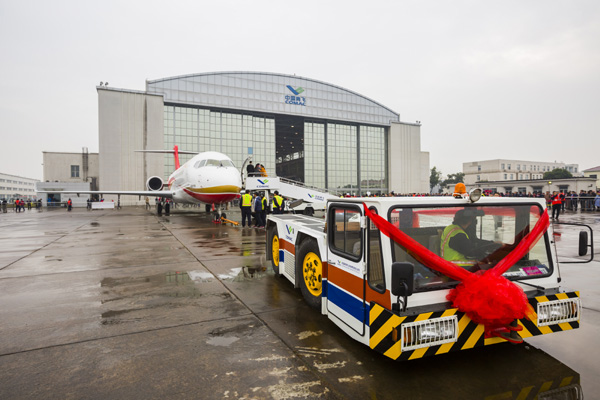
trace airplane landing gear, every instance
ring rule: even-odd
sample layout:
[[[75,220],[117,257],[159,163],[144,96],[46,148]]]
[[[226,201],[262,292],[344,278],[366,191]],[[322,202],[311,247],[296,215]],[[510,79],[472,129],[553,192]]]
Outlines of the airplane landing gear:
[[[216,223],[221,223],[222,218],[225,218],[226,216],[225,214],[221,212],[221,206],[219,205],[220,206],[216,206],[216,210],[214,214],[213,222]]]

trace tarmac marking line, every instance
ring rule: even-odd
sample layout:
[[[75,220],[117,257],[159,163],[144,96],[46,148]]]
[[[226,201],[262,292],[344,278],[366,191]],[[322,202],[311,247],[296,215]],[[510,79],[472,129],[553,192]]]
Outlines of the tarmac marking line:
[[[43,347],[29,349],[8,353],[0,354],[0,357],[22,354],[37,351],[74,345],[116,338],[129,336],[146,333],[191,326],[225,320],[241,318],[250,316],[252,314],[246,314],[233,317],[226,317],[182,324],[162,327],[127,333],[83,340],[66,343],[62,343]]]

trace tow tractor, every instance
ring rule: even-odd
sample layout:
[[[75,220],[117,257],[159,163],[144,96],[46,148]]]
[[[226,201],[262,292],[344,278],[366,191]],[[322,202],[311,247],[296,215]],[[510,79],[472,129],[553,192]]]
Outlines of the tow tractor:
[[[579,292],[562,287],[556,249],[544,199],[483,197],[477,188],[468,194],[443,197],[413,197],[328,199],[325,220],[303,215],[269,215],[267,221],[267,256],[275,273],[284,277],[300,290],[307,303],[325,315],[352,338],[395,360],[410,360],[504,342],[519,343],[529,337],[579,328],[582,306]],[[462,261],[449,260],[448,239],[459,214],[471,215],[473,222],[468,229],[468,238],[479,245],[479,255]],[[593,232],[589,226],[581,225],[579,236],[579,256],[575,262],[590,262],[593,258]]]

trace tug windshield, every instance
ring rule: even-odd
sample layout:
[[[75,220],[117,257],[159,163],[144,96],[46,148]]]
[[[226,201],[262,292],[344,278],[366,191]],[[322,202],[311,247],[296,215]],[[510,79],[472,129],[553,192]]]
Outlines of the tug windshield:
[[[432,252],[455,265],[473,272],[490,269],[511,252],[535,225],[544,211],[537,205],[520,205],[499,205],[417,208],[395,208],[390,212],[389,221],[406,234]],[[511,280],[534,279],[549,276],[552,272],[552,268],[546,236],[544,236],[514,265],[502,275]],[[409,261],[415,265],[414,282],[415,291],[435,290],[455,285],[457,282],[415,259],[407,250],[393,241],[393,261]]]

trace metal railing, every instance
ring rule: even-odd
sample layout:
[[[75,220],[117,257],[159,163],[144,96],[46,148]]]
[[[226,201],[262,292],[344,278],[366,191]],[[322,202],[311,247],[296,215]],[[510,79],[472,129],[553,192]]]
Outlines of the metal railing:
[[[572,211],[580,210],[583,211],[596,211],[600,210],[600,208],[595,206],[595,200],[596,196],[579,196],[574,198],[568,197],[565,198],[564,209]]]

